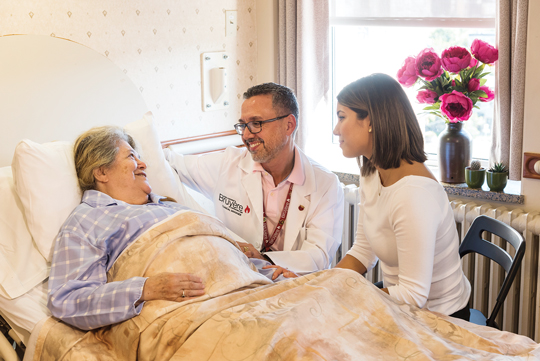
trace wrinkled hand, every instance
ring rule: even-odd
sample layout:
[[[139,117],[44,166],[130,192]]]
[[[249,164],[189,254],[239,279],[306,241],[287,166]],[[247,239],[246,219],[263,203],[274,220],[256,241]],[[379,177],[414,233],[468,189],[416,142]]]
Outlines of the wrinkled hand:
[[[239,246],[241,251],[249,258],[256,258],[264,260],[264,258],[260,253],[252,244],[248,243],[236,242]]]
[[[275,280],[281,273],[286,278],[294,278],[298,277],[298,275],[292,271],[289,270],[283,267],[276,265],[267,265],[269,266],[264,266],[263,269],[277,268],[276,269],[272,276],[272,280]]]
[[[205,294],[204,285],[201,278],[198,277],[191,274],[181,273],[162,273],[150,277],[146,280],[141,297],[139,301],[162,300],[167,300],[179,302],[200,296]],[[183,293],[185,297],[182,297]]]

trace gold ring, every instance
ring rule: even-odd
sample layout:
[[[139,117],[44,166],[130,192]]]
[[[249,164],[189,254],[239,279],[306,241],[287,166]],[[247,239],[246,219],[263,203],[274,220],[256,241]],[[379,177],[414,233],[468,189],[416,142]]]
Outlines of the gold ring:
[[[185,298],[186,297],[185,292],[186,291],[182,290],[182,296],[180,297]]]
[[[243,247],[244,248],[244,252],[245,252],[249,251],[249,247],[245,247],[247,246]]]

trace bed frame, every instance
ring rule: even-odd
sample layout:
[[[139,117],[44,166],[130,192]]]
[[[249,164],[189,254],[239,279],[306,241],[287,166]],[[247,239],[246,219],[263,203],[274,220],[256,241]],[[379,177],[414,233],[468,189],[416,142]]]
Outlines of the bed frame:
[[[224,150],[226,147],[231,146],[244,147],[241,139],[234,130],[202,135],[171,140],[161,142],[162,148],[170,147],[174,150],[183,154],[202,154],[220,151]],[[11,361],[22,361],[25,350],[25,346],[11,328],[4,318],[0,317],[0,360]],[[199,202],[205,200],[203,196],[188,188],[192,196]]]
[[[244,146],[241,139],[234,129],[229,131],[225,131],[190,137],[164,141],[161,144],[163,148],[169,147],[182,154],[196,155],[224,150],[227,146],[235,146],[240,147]]]

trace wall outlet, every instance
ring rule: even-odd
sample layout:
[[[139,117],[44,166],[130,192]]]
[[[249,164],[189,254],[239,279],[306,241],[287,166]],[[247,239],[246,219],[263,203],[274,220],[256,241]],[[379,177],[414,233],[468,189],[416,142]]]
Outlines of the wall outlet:
[[[229,37],[235,37],[237,33],[237,25],[238,27],[237,20],[237,11],[235,10],[227,10],[229,11],[225,11],[226,19],[226,36]]]

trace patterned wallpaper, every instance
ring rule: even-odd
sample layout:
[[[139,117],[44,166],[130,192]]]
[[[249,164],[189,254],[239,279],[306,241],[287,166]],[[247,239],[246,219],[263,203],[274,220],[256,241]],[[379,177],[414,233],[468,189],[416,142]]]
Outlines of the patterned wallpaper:
[[[0,0],[0,35],[17,34],[31,34],[48,35],[68,39],[89,47],[109,58],[135,83],[155,117],[161,139],[165,140],[229,130],[239,117],[242,93],[249,87],[256,84],[257,42],[255,18],[255,0],[161,0],[157,1],[141,0],[90,0]],[[200,53],[226,50],[229,55],[228,75],[231,106],[227,110],[203,112],[201,106],[201,92]],[[238,10],[237,37],[225,37],[225,10]]]

